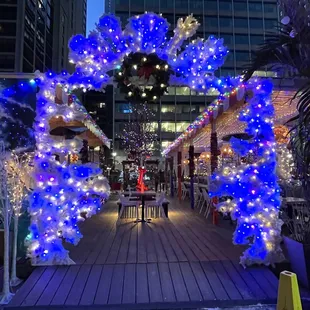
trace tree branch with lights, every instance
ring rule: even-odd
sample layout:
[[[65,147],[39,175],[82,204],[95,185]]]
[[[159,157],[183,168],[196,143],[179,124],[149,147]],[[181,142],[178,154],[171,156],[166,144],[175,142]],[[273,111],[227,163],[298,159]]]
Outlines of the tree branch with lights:
[[[217,205],[218,209],[222,212],[231,214],[232,219],[238,221],[233,240],[235,244],[250,245],[241,258],[241,265],[263,264],[267,265],[276,263],[283,259],[282,251],[280,246],[282,221],[278,217],[281,202],[279,185],[277,181],[276,168],[275,136],[273,130],[274,109],[271,101],[272,85],[270,81],[250,80],[246,86],[247,90],[252,94],[247,107],[240,114],[239,120],[247,123],[246,133],[254,138],[248,141],[231,138],[233,150],[241,156],[254,153],[257,160],[253,163],[243,164],[237,167],[225,167],[221,174],[216,174],[212,176],[211,196],[225,196],[232,197]]]

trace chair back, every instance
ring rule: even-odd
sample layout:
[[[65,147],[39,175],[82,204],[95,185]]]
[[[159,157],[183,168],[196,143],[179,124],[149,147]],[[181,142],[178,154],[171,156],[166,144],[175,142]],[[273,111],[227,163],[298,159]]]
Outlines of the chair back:
[[[162,192],[157,200],[157,203],[161,205],[164,201],[165,199],[165,194],[166,193]]]
[[[205,200],[208,201],[210,200],[210,198],[205,188],[202,188],[202,193]]]
[[[120,198],[119,196],[121,204],[124,205],[124,204],[128,203],[128,199],[123,195],[120,195]]]

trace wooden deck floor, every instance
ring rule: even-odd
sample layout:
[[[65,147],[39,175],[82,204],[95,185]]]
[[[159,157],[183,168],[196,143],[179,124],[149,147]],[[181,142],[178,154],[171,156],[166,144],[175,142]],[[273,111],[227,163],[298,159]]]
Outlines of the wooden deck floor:
[[[272,303],[276,302],[278,280],[267,267],[244,269],[237,264],[243,248],[231,245],[231,230],[214,226],[189,208],[176,202],[170,203],[169,220],[156,219],[150,224],[135,224],[132,219],[124,219],[117,225],[117,207],[115,201],[110,201],[105,206],[103,212],[84,222],[81,228],[84,237],[77,247],[70,247],[71,257],[77,265],[65,266],[37,267],[17,293],[8,307],[26,307],[38,309],[53,309],[64,305],[67,309],[86,308],[97,305],[110,308],[114,305],[126,309],[151,309],[178,306],[186,307],[236,305],[264,303]]]

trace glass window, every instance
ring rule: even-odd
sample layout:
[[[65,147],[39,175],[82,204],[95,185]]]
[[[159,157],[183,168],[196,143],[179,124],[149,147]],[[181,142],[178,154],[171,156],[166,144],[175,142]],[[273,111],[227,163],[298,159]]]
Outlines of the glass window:
[[[233,52],[229,52],[226,57],[225,63],[232,62],[234,62],[234,53]]]
[[[261,35],[251,35],[250,38],[251,45],[258,45],[263,43],[264,41],[264,37]]]
[[[14,66],[15,62],[14,59],[14,55],[0,55],[0,70],[3,69],[7,70],[14,71]]]
[[[190,89],[187,87],[176,87],[176,95],[190,95]]]
[[[161,112],[164,113],[174,113],[175,111],[175,106],[173,105],[162,105],[161,108]]]
[[[218,10],[217,1],[215,0],[209,0],[205,1],[205,10],[210,11],[216,11]]]
[[[219,4],[220,14],[221,12],[225,13],[223,12],[227,13],[231,13],[232,11],[232,5],[231,1],[220,1]]]
[[[168,95],[175,95],[175,87],[169,87],[167,88],[168,92]]]
[[[172,9],[174,5],[173,1],[161,0],[160,1],[160,8],[170,8]]]
[[[235,28],[249,29],[248,28],[248,20],[245,18],[235,18],[234,21]]]
[[[185,122],[180,122],[176,123],[176,132],[183,132],[187,129],[190,124],[191,123]]]
[[[277,12],[277,5],[274,3],[264,3],[264,12],[267,13],[272,13],[276,14]]]
[[[240,2],[234,1],[234,12],[246,12],[247,10],[247,2]]]
[[[6,22],[0,22],[0,34],[3,36],[15,36],[16,34],[16,23]]]
[[[162,122],[161,125],[161,131],[166,132],[175,132],[175,123],[173,122]]]
[[[131,107],[129,103],[119,103],[121,104],[116,104],[116,108],[117,112],[122,113],[129,114],[127,113],[132,113]]]
[[[199,9],[199,10],[203,9],[203,0],[190,0],[190,9],[192,10]],[[169,2],[168,0],[167,2]]]
[[[220,27],[223,28],[228,28],[232,27],[232,18],[230,17],[220,17]]]
[[[168,147],[168,145],[172,142],[170,141],[162,141],[161,144],[162,148],[164,148]]]
[[[206,23],[207,27],[216,27],[217,29],[218,25],[218,19],[217,17],[213,17],[207,16],[206,19]]]
[[[231,77],[235,76],[235,73],[234,68],[222,68],[221,70],[221,74],[224,76],[231,76]]]
[[[16,20],[17,14],[17,7],[11,6],[1,6],[0,13],[0,19],[3,20]]]
[[[158,123],[156,122],[152,122],[148,124],[146,128],[151,132],[154,132],[158,130]]]
[[[223,34],[219,36],[224,39],[224,45],[227,44],[233,44],[233,36],[228,34]]]
[[[235,37],[235,44],[249,44],[249,42],[248,35],[246,35],[236,34]]]
[[[262,12],[262,3],[260,2],[249,2],[249,11],[252,12]]]
[[[118,13],[118,17],[119,17],[123,26],[127,24],[128,23],[129,15],[128,13]]]
[[[249,53],[244,51],[237,51],[236,54],[236,61],[238,61],[247,62],[249,59]]]
[[[8,52],[15,52],[15,39],[3,38],[0,37],[0,40],[1,52],[5,53]]]
[[[186,9],[188,8],[188,0],[175,0],[175,8],[179,8]]]
[[[270,20],[266,19],[265,22],[265,29],[266,31],[270,31],[276,29],[277,27],[277,20]]]
[[[250,19],[250,28],[255,29],[263,29],[263,23],[262,19]]]
[[[205,111],[206,107],[207,106],[200,106],[199,108],[199,112],[202,113]]]

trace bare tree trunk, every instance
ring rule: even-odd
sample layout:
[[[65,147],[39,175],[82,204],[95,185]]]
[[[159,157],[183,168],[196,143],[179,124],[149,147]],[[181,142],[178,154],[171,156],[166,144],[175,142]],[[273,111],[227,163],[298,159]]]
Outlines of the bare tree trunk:
[[[4,195],[4,197],[2,197],[3,205],[3,213],[4,235],[4,265],[3,284],[3,288],[0,300],[0,304],[8,304],[11,300],[14,294],[13,295],[10,291],[9,272],[9,204],[8,200],[7,195]],[[2,186],[6,186],[6,184],[2,184]],[[7,194],[7,190],[3,191]]]
[[[13,248],[12,259],[11,276],[10,285],[14,287],[15,286],[17,286],[23,281],[17,277],[16,272],[17,254],[17,246],[18,228],[18,224],[19,218],[18,214],[15,214],[14,219],[14,231]]]

